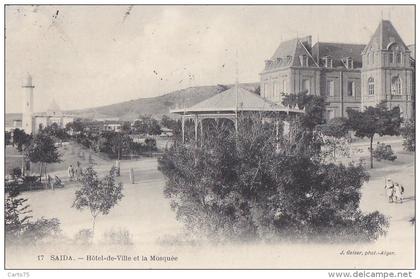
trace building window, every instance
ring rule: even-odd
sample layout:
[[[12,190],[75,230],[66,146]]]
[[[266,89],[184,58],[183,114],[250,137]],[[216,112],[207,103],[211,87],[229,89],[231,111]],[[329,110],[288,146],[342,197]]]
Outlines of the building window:
[[[402,56],[401,52],[397,52],[396,55],[396,62],[397,64],[401,64],[402,60]]]
[[[389,64],[393,64],[394,62],[394,53],[392,52],[390,53],[389,54]]]
[[[371,76],[368,80],[368,93],[369,95],[373,95],[375,94],[374,91],[374,80]]]
[[[300,58],[300,62],[301,66],[306,67],[308,67],[308,56],[304,55],[300,55],[299,58]]]
[[[369,64],[374,64],[374,53],[370,53],[368,57],[369,59]]]
[[[332,80],[328,80],[327,83],[327,95],[330,97],[334,97],[334,81]]]
[[[287,83],[286,79],[283,79],[282,84],[283,88],[282,86],[282,93],[283,93],[287,94],[287,90],[288,92],[287,87]]]
[[[397,76],[391,79],[391,94],[394,95],[401,95],[402,93],[401,83],[401,79]]]
[[[348,84],[348,88],[347,90],[348,96],[355,96],[355,85],[354,81],[349,81]]]
[[[263,96],[266,98],[268,98],[268,83],[265,83],[264,85],[264,89]]]
[[[306,91],[309,95],[310,93],[310,80],[308,79],[304,79],[303,82],[303,91]]]
[[[273,100],[277,100],[276,101],[280,100],[280,95],[279,84],[278,82],[274,82],[273,85],[273,89],[274,93],[273,91],[274,95],[273,93],[274,97]]]
[[[324,63],[324,67],[328,68],[332,68],[332,58],[328,56],[327,56],[323,58]]]
[[[346,68],[349,69],[353,69],[353,59],[351,57],[347,57],[345,61]]]

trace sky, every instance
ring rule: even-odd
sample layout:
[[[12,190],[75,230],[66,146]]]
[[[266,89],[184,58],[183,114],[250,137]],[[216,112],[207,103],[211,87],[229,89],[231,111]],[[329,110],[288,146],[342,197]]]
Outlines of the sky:
[[[237,67],[239,82],[259,82],[259,73],[264,69],[264,60],[269,59],[281,41],[311,34],[313,42],[319,41],[367,44],[381,19],[390,19],[407,46],[414,43],[414,6],[213,6],[14,6],[6,6],[6,58],[6,112],[21,112],[24,90],[21,86],[28,72],[33,78],[34,88],[34,106],[36,112],[47,110],[53,99],[64,110],[79,109],[107,105],[139,98],[152,97],[187,87],[194,86],[235,83]]]

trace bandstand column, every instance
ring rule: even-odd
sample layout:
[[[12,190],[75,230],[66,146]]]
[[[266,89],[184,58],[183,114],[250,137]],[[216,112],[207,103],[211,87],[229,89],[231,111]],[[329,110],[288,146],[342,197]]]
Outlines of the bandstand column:
[[[203,146],[203,119],[200,119],[200,124],[199,122],[200,126],[200,146]]]
[[[181,116],[181,120],[182,118],[181,122],[182,126],[181,124],[182,128],[182,143],[185,143],[185,120],[184,116]]]
[[[195,115],[194,121],[195,131],[195,141],[197,145],[198,137],[198,115]]]

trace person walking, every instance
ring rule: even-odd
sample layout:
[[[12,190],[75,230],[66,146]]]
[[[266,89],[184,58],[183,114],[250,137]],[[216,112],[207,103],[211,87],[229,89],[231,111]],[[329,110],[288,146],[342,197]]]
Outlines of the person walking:
[[[74,176],[74,171],[72,165],[70,165],[68,169],[68,173],[69,181],[72,181]]]
[[[404,187],[398,183],[395,183],[394,190],[395,202],[398,203],[402,203],[403,197]]]
[[[386,195],[387,193],[389,203],[391,203],[393,202],[394,192],[394,185],[393,181],[389,178],[387,178],[385,183]]]

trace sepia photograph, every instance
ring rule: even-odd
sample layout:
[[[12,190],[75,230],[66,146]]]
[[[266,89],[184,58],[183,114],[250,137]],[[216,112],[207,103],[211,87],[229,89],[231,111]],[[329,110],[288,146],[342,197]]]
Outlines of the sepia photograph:
[[[415,61],[416,54],[415,5],[244,5],[45,4],[5,4],[4,9],[4,270],[189,269],[359,270],[412,270],[416,269],[415,162]],[[350,271],[328,275],[332,277],[362,277]],[[405,277],[395,271],[391,277]]]

